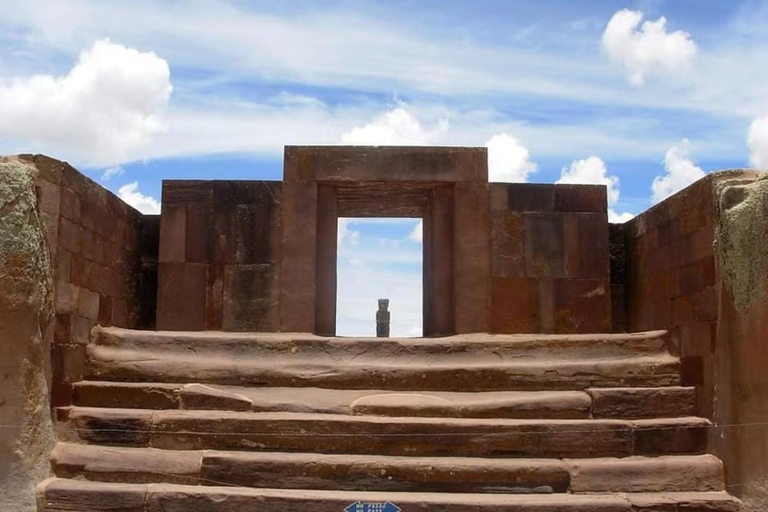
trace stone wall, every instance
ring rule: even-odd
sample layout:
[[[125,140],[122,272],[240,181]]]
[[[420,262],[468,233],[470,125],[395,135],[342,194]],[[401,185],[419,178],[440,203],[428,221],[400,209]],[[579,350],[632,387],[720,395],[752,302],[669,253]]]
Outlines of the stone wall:
[[[158,282],[157,328],[169,330],[211,330],[272,332],[279,330],[279,270],[281,239],[281,183],[266,181],[168,181],[163,183]]]
[[[35,168],[15,158],[0,158],[0,350],[2,354],[0,361],[0,468],[0,510],[10,512],[30,512],[35,510],[35,484],[49,476],[48,457],[53,444],[53,430],[49,405],[50,371],[50,346],[52,331],[50,320],[53,314],[53,285],[51,261],[43,223],[39,213],[36,189],[37,172]]]
[[[624,225],[626,249],[626,298],[627,330],[631,332],[658,329],[669,329],[679,344],[684,385],[699,386],[698,402],[701,414],[711,418],[714,392],[714,372],[718,310],[718,279],[714,246],[716,214],[714,200],[714,184],[733,173],[718,173],[709,175],[650,209]]]
[[[39,172],[37,184],[40,215],[45,226],[54,269],[55,299],[55,328],[53,332],[52,357],[53,373],[52,406],[68,405],[71,400],[72,384],[82,379],[85,350],[91,328],[96,324],[133,328],[140,327],[139,317],[149,318],[152,314],[140,313],[142,307],[137,292],[141,254],[139,239],[143,223],[142,214],[126,204],[119,198],[66,163],[41,155],[23,156],[24,160],[35,166]],[[144,248],[151,253],[151,243]],[[145,230],[152,230],[151,222]]]
[[[719,313],[713,377],[715,381],[715,388],[713,420],[716,426],[711,437],[714,448],[726,464],[729,491],[743,499],[749,511],[760,512],[768,510],[768,398],[768,284],[768,175],[759,180],[744,182],[743,177],[733,177],[718,184],[716,197],[718,210],[716,234],[721,285],[719,289]]]
[[[609,231],[606,210],[606,190],[604,186],[524,184],[490,184],[491,221],[491,333],[588,333],[611,331],[611,291],[609,261]]]

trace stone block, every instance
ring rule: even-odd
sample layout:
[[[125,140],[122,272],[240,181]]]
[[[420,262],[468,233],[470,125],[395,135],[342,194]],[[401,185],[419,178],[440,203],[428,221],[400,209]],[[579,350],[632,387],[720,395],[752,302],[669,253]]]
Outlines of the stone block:
[[[172,181],[164,181],[162,187],[162,205],[183,205],[207,203],[212,200],[212,182],[200,180],[176,180]]]
[[[102,237],[88,230],[83,230],[83,251],[82,253],[85,258],[97,263],[102,263],[104,260],[104,242]]]
[[[287,182],[283,183],[282,196],[282,236],[280,270],[280,316],[280,330],[291,332],[311,332],[315,329],[316,254],[317,226],[316,222],[317,210],[317,187],[315,183]],[[287,155],[290,148],[286,148]]]
[[[40,178],[54,184],[60,184],[62,175],[63,168],[65,164],[62,162],[41,154],[35,155],[20,155],[21,158],[34,164],[38,171]]]
[[[207,265],[190,263],[159,263],[158,268],[158,305],[157,328],[165,330],[205,330],[205,322],[206,276]]]
[[[582,213],[580,214],[567,214],[563,219],[565,223],[566,263],[568,277],[575,278],[607,278],[610,274],[610,256],[608,222],[607,215],[603,213]]]
[[[555,210],[561,212],[592,212],[605,213],[607,210],[607,194],[606,187],[602,185],[573,185],[561,184],[555,186]]]
[[[81,287],[78,296],[78,306],[77,310],[79,315],[91,319],[95,321],[98,320],[99,312],[99,295],[97,292]]]
[[[81,216],[81,201],[79,196],[72,190],[68,188],[60,188],[60,215],[65,218],[75,223],[79,223]]]
[[[552,214],[532,213],[526,215],[524,220],[525,228],[525,253],[526,273],[527,277],[546,277],[550,278],[563,277],[567,275],[564,216],[560,214]]]
[[[186,211],[185,256],[184,261],[192,263],[207,263],[211,261],[212,251],[210,240],[212,224],[212,215],[210,203],[194,203],[186,206]]]
[[[87,178],[66,162],[62,162],[61,185],[70,189],[79,195],[82,195],[86,186]]]
[[[491,254],[492,277],[525,277],[525,243],[523,215],[517,212],[495,212],[492,217]]]
[[[221,330],[223,326],[223,302],[224,280],[224,266],[212,264],[208,266],[206,278],[207,278],[206,291],[206,329],[211,330]]]
[[[53,215],[59,215],[60,195],[60,186],[45,180],[38,180],[37,184],[38,206],[40,211]]]
[[[659,388],[604,388],[588,389],[587,391],[592,398],[592,413],[594,418],[636,419],[641,418],[696,416],[696,389],[689,387],[661,387]]]
[[[424,181],[435,182],[487,182],[487,149],[481,148],[443,147],[445,148],[401,147],[396,151],[386,147],[286,146],[285,153],[284,181],[289,182],[314,180],[321,182],[344,181],[368,181],[389,182],[394,181],[417,182]]]
[[[612,331],[611,315],[610,282],[606,279],[560,279],[554,281],[555,333],[595,333],[608,332]]]
[[[70,282],[70,264],[72,256],[70,252],[62,248],[60,248],[56,253],[55,279],[66,282]]]
[[[671,419],[657,419],[637,420],[633,422],[634,429],[634,455],[652,455],[698,454],[706,452],[708,444],[709,422],[700,418],[673,418]]]
[[[277,272],[275,265],[234,265],[226,266],[224,272],[223,301],[223,329],[227,331],[237,331],[270,332],[278,330],[279,318]]]
[[[83,237],[82,228],[70,221],[62,217],[60,218],[59,231],[59,246],[71,252],[79,254],[82,252]]]
[[[456,333],[487,332],[490,327],[490,283],[491,271],[490,210],[488,202],[488,184],[457,183],[454,187],[454,293],[455,328]]]
[[[123,299],[112,297],[112,312],[111,325],[119,327],[131,327],[129,320],[129,310],[128,303]]]
[[[56,298],[56,313],[67,314],[76,312],[78,308],[80,287],[67,282],[57,280],[55,284]]]
[[[103,326],[107,326],[112,325],[112,297],[105,295],[101,295],[100,298],[99,304],[98,323]]]
[[[539,332],[541,323],[539,297],[539,285],[538,280],[522,278],[493,278],[491,289],[491,333],[534,333]]]
[[[556,186],[548,184],[509,184],[507,190],[507,208],[512,211],[531,212],[552,212],[555,208],[555,192]]]
[[[163,204],[160,225],[160,234],[159,257],[159,262],[185,262],[186,240],[186,207],[183,205],[171,205]]]
[[[85,367],[85,346],[82,344],[65,344],[57,343],[52,346],[51,357],[53,374],[59,382],[68,383],[72,383],[77,382],[83,379]]]

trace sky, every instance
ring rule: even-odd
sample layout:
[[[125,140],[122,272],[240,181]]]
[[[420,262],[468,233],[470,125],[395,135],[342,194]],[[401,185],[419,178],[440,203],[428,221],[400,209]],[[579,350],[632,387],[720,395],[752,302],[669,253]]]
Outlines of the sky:
[[[284,144],[449,145],[488,147],[490,181],[605,184],[608,188],[610,220],[621,223],[711,171],[728,168],[768,168],[768,0],[591,0],[339,0],[247,1],[111,0],[0,0],[0,154],[40,152],[68,161],[145,213],[160,211],[162,179],[281,179]],[[421,246],[418,220],[378,221],[343,220],[339,248],[340,309],[339,330],[349,334],[371,333],[376,295],[393,294],[393,333],[416,336],[420,327]]]

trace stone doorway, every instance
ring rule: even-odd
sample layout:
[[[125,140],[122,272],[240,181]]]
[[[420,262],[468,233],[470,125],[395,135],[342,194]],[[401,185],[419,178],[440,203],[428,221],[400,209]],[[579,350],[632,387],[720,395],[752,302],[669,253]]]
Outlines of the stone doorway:
[[[387,299],[389,337],[421,337],[423,333],[423,219],[406,217],[389,218],[376,217],[372,218],[340,218],[338,223],[337,260],[336,336],[357,337],[378,337],[376,318],[380,299]]]
[[[280,278],[280,330],[334,335],[336,331],[337,255],[337,226],[339,217],[414,217],[423,219],[423,336],[449,335],[458,332],[483,332],[488,330],[488,241],[487,169],[485,151],[472,148],[399,148],[398,153],[385,148],[319,147],[286,147],[282,203],[282,246]]]

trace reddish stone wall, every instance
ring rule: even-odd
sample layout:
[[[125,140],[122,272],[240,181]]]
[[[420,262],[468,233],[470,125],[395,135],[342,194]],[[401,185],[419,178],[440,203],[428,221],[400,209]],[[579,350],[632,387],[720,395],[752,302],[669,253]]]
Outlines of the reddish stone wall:
[[[281,236],[281,183],[265,181],[168,181],[163,183],[158,283],[157,329],[173,330],[279,331],[279,271]]]
[[[606,189],[602,186],[526,184],[494,184],[490,185],[491,207],[491,331],[495,333],[526,333],[547,332],[560,333],[609,332],[611,328],[611,309],[608,224],[606,212]]]
[[[713,201],[713,179],[710,175],[655,206],[624,225],[626,238],[627,272],[626,276],[627,330],[631,332],[658,329],[670,329],[678,341],[682,359],[683,384],[699,386],[699,404],[702,414],[711,415],[713,386],[712,380],[717,318],[717,279],[715,270],[714,233],[715,213]]]
[[[138,271],[141,255],[138,241],[142,225],[142,214],[126,204],[116,196],[80,173],[68,164],[40,155],[22,157],[35,165],[39,172],[37,187],[40,214],[46,229],[54,270],[55,304],[55,322],[49,335],[52,339],[53,406],[69,404],[71,397],[71,384],[82,379],[85,349],[91,328],[96,324],[134,328],[139,326],[140,306],[137,300]],[[151,247],[144,250],[151,252]]]

